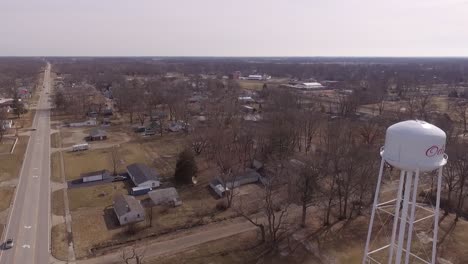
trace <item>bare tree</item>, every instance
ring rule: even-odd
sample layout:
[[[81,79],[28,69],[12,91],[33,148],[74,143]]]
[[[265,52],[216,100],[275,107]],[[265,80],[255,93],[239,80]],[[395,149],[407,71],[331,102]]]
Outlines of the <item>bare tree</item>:
[[[145,253],[145,249],[137,249],[135,245],[130,247],[125,248],[122,250],[121,257],[122,263],[127,264],[143,264],[144,262]]]
[[[2,108],[0,108],[0,142],[2,141],[3,137],[6,132],[6,125],[5,123],[8,119],[8,115],[6,109]]]
[[[457,118],[461,120],[462,121],[463,129],[463,134],[465,134],[468,130],[467,131],[468,115],[468,102],[464,99],[455,102],[453,109]]]
[[[288,176],[284,166],[277,166],[272,173],[267,183],[263,188],[261,193],[259,194],[262,200],[258,213],[252,214],[246,211],[241,197],[238,204],[238,205],[235,209],[239,214],[259,229],[261,236],[261,241],[268,244],[269,248],[273,250],[277,248],[279,242],[287,235],[288,225],[288,212],[291,202],[288,186],[284,186],[283,181],[288,182],[287,178]]]
[[[297,195],[299,195],[299,200],[302,207],[301,226],[305,227],[306,218],[307,212],[307,208],[311,206],[314,198],[317,196],[317,191],[320,180],[326,175],[326,163],[327,163],[324,159],[325,156],[315,155],[309,158],[296,175],[295,189],[297,190]]]

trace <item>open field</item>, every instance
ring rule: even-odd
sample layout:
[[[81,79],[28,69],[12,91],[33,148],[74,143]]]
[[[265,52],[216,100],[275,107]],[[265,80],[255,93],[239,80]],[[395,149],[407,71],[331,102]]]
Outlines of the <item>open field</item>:
[[[27,136],[20,136],[17,144],[13,153],[11,154],[0,155],[0,181],[6,181],[18,177],[21,168],[29,137]]]
[[[9,154],[14,144],[15,140],[14,138],[6,137],[4,137],[0,143],[0,154]]]
[[[243,89],[250,90],[258,91],[262,89],[265,82],[265,81],[247,80],[238,80],[239,84]]]

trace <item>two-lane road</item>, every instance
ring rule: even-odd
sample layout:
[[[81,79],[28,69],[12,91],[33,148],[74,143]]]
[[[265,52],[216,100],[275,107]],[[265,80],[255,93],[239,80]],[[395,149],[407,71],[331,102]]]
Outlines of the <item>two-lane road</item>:
[[[8,237],[14,239],[14,247],[10,249],[3,249],[0,254],[0,264],[45,264],[49,263],[50,246],[50,105],[48,99],[48,94],[51,88],[50,71],[50,64],[47,64],[44,75],[44,81],[33,122],[33,126],[36,130],[31,132],[31,134],[20,173],[18,185],[16,189],[11,212],[3,236],[2,244]]]

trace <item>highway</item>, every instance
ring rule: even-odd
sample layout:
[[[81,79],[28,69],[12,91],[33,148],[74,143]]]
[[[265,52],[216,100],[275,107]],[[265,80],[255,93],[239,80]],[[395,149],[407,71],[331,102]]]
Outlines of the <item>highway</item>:
[[[14,239],[14,247],[10,249],[2,249],[0,255],[0,264],[45,264],[49,263],[50,248],[50,105],[48,101],[49,96],[48,94],[51,88],[50,71],[50,64],[48,63],[45,69],[43,84],[43,88],[40,92],[40,98],[37,105],[36,112],[33,122],[33,127],[37,130],[31,132],[31,136],[29,140],[24,159],[20,172],[18,185],[16,189],[10,214],[2,237],[4,242],[9,238]]]

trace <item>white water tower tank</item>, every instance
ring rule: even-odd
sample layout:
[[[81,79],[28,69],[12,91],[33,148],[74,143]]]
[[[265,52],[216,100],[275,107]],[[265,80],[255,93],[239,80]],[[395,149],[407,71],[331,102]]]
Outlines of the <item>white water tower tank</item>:
[[[418,120],[408,120],[393,125],[387,128],[384,148],[381,152],[381,156],[391,165],[402,170],[411,171],[416,171],[418,168],[420,172],[436,170],[447,163],[447,155],[445,154],[446,134],[439,128],[427,122]]]

